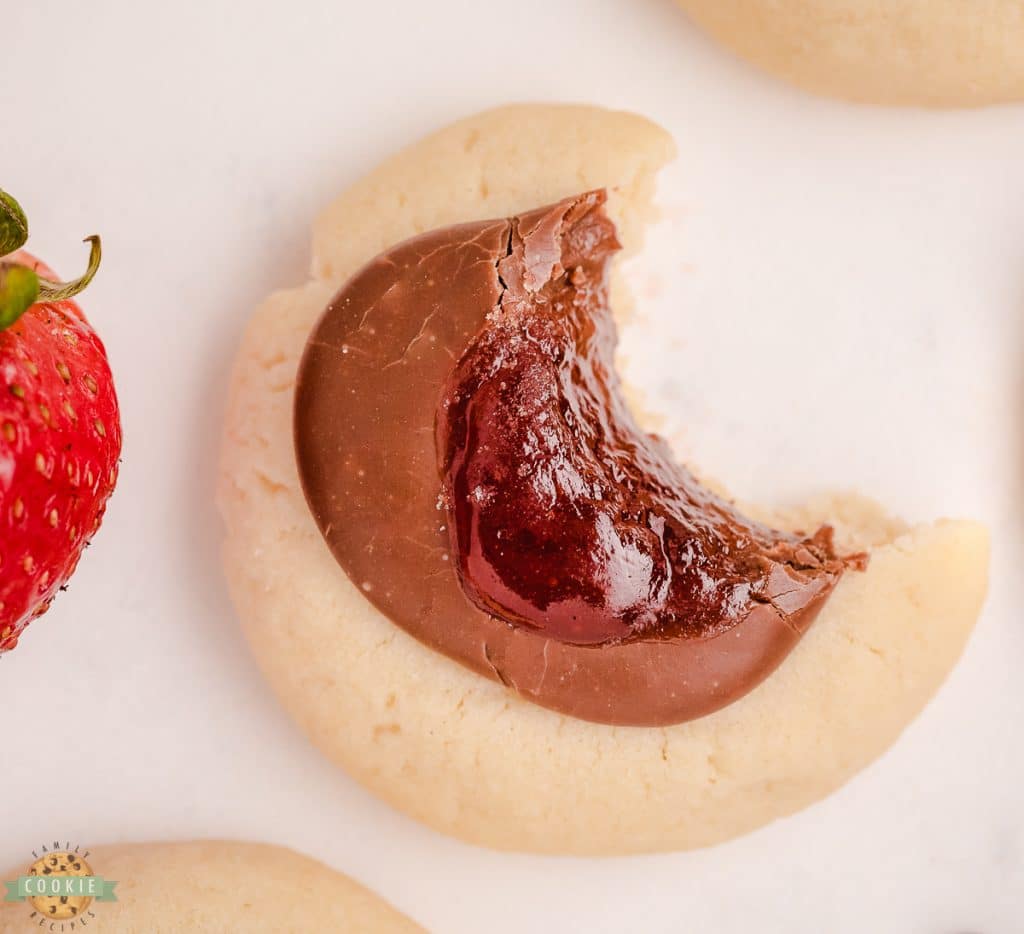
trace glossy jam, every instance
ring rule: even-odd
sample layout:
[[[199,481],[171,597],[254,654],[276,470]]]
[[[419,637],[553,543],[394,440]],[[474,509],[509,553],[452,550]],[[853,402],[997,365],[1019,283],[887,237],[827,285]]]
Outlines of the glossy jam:
[[[833,552],[828,528],[804,539],[754,523],[698,483],[686,468],[674,462],[663,440],[640,431],[625,404],[613,363],[617,332],[608,307],[606,273],[609,256],[618,248],[612,224],[601,211],[566,220],[561,238],[513,226],[506,257],[497,264],[503,290],[499,306],[450,374],[438,412],[437,441],[452,551],[465,593],[483,610],[561,641],[584,646],[643,640],[704,638],[721,633],[745,618],[756,603],[770,604],[798,629],[800,611],[831,589],[842,565]]]

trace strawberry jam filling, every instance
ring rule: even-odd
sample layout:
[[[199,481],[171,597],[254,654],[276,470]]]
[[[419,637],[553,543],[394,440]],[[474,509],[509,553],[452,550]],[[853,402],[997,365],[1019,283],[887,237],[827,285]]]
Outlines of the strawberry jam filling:
[[[699,638],[718,634],[744,618],[755,604],[768,604],[800,630],[802,617],[833,584],[842,568],[825,529],[808,538],[780,533],[750,521],[698,483],[687,469],[674,462],[663,441],[638,429],[623,400],[613,362],[616,334],[607,299],[606,265],[618,245],[612,223],[598,208],[600,199],[593,195],[532,225],[513,222],[507,255],[496,264],[503,291],[497,307],[449,377],[438,413],[438,440],[453,553],[466,594],[482,609],[562,641],[589,646],[632,639]]]

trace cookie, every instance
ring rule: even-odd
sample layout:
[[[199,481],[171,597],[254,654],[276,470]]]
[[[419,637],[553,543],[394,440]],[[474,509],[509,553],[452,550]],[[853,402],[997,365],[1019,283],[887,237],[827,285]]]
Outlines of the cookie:
[[[901,0],[897,3],[858,0],[676,0],[696,23],[729,49],[771,73],[814,92],[868,103],[941,107],[976,106],[1024,99],[1024,7],[1016,0]]]
[[[868,570],[844,575],[808,632],[776,671],[755,689],[715,713],[672,726],[627,728],[571,717],[544,708],[419,642],[379,612],[334,560],[302,494],[292,446],[292,406],[298,363],[311,330],[339,286],[375,255],[412,235],[455,223],[512,215],[591,189],[608,189],[608,210],[628,254],[652,213],[653,177],[675,152],[668,134],[640,117],[585,107],[522,105],[490,111],[446,128],[385,162],[331,205],[314,226],[312,278],[304,285],[269,296],[249,324],[234,367],[221,465],[219,504],[227,529],[223,559],[232,597],[256,658],[286,708],[321,750],[375,793],[442,832],[487,846],[554,853],[613,854],[704,846],[746,832],[822,798],[882,753],[933,694],[958,658],[986,592],[988,534],[976,523],[945,521],[908,530],[861,499],[829,500],[772,520],[786,528],[813,528],[830,521],[843,548],[871,550]],[[621,309],[627,297],[613,278],[613,303]]]
[[[115,882],[114,899],[82,907],[85,912],[75,929],[84,921],[106,934],[133,934],[144,931],[165,934],[190,931],[229,932],[329,931],[356,934],[411,934],[422,929],[351,879],[291,850],[263,844],[216,841],[128,844],[94,847],[89,854],[90,872]],[[36,930],[45,922],[23,903],[0,902],[0,933]],[[32,902],[39,914],[58,920],[72,916],[46,911]],[[23,867],[14,867],[1,877],[10,880],[26,872]],[[54,853],[40,861],[45,864],[65,854]],[[57,925],[52,930],[71,930]]]

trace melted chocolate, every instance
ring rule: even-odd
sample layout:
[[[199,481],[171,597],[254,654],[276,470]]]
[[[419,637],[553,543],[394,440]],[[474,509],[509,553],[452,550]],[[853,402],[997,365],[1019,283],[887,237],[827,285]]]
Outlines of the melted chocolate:
[[[401,244],[371,262],[338,292],[309,339],[299,374],[294,414],[299,473],[314,516],[336,559],[374,605],[419,640],[536,702],[576,717],[614,724],[663,725],[707,714],[750,691],[780,663],[809,625],[844,570],[826,527],[807,538],[775,531],[745,518],[673,461],[662,440],[639,431],[623,402],[612,362],[616,333],[607,300],[607,264],[618,245],[598,191],[513,218],[437,230]]]

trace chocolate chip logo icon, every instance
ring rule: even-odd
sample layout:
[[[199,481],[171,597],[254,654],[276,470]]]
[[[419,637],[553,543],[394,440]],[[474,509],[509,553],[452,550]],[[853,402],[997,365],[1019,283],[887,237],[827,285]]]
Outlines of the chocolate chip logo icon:
[[[88,860],[89,850],[66,842],[56,841],[32,853],[32,861],[26,872],[17,879],[4,882],[7,891],[3,901],[16,902],[27,902],[32,910],[28,920],[52,932],[75,931],[96,917],[92,903],[117,900],[114,890],[117,883],[95,875]]]
[[[28,871],[29,876],[58,878],[92,876],[91,868],[85,859],[72,851],[65,850],[52,852],[33,862]],[[87,909],[94,899],[91,895],[36,895],[29,898],[30,903],[41,916],[63,920],[77,917]]]

